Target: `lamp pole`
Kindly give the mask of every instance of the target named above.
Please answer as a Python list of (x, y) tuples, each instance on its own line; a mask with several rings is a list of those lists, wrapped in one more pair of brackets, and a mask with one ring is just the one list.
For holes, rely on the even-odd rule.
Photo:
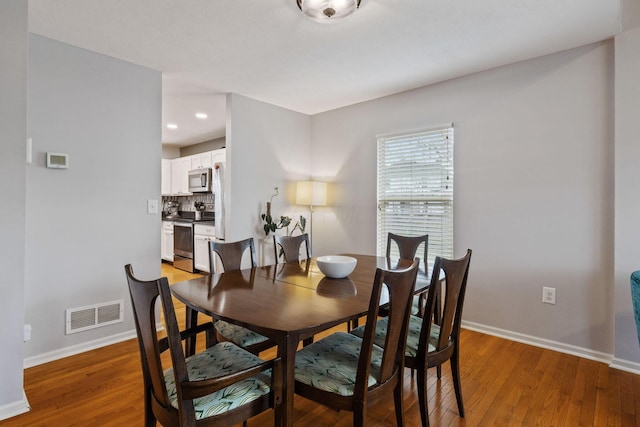
[(310, 210), (309, 229), (309, 241), (311, 248), (313, 243), (313, 206), (322, 206), (326, 205), (326, 192), (327, 184), (324, 182), (302, 181), (297, 183), (296, 198), (296, 204), (309, 206)]

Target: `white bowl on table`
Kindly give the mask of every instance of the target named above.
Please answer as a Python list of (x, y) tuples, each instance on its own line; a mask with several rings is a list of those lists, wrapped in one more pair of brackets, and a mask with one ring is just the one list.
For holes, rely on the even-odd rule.
[(316, 259), (318, 267), (324, 275), (330, 278), (344, 278), (351, 274), (355, 268), (357, 263), (357, 259), (349, 256), (333, 255), (329, 255), (327, 256), (321, 256)]

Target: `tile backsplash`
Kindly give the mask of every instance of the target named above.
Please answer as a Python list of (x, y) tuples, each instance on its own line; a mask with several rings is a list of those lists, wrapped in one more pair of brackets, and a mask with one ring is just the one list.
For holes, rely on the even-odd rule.
[(214, 196), (213, 192), (208, 194), (185, 196), (162, 196), (162, 205), (163, 211), (167, 211), (166, 203), (170, 201), (176, 201), (180, 204), (179, 211), (195, 212), (194, 202), (204, 202), (207, 207), (204, 211), (213, 211), (214, 200)]

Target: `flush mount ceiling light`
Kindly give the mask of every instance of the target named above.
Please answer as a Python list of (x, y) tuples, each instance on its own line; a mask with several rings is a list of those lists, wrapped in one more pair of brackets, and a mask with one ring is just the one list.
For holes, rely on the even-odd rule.
[(347, 16), (353, 13), (360, 6), (361, 0), (297, 0), (297, 4), (301, 11), (309, 18), (318, 22), (331, 22)]

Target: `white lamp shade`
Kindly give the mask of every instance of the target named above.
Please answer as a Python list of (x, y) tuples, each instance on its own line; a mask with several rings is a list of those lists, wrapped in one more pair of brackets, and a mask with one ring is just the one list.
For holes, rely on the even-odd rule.
[(296, 198), (296, 204), (300, 205), (315, 206), (322, 206), (326, 205), (327, 185), (325, 182), (308, 181), (302, 181), (297, 183)]

